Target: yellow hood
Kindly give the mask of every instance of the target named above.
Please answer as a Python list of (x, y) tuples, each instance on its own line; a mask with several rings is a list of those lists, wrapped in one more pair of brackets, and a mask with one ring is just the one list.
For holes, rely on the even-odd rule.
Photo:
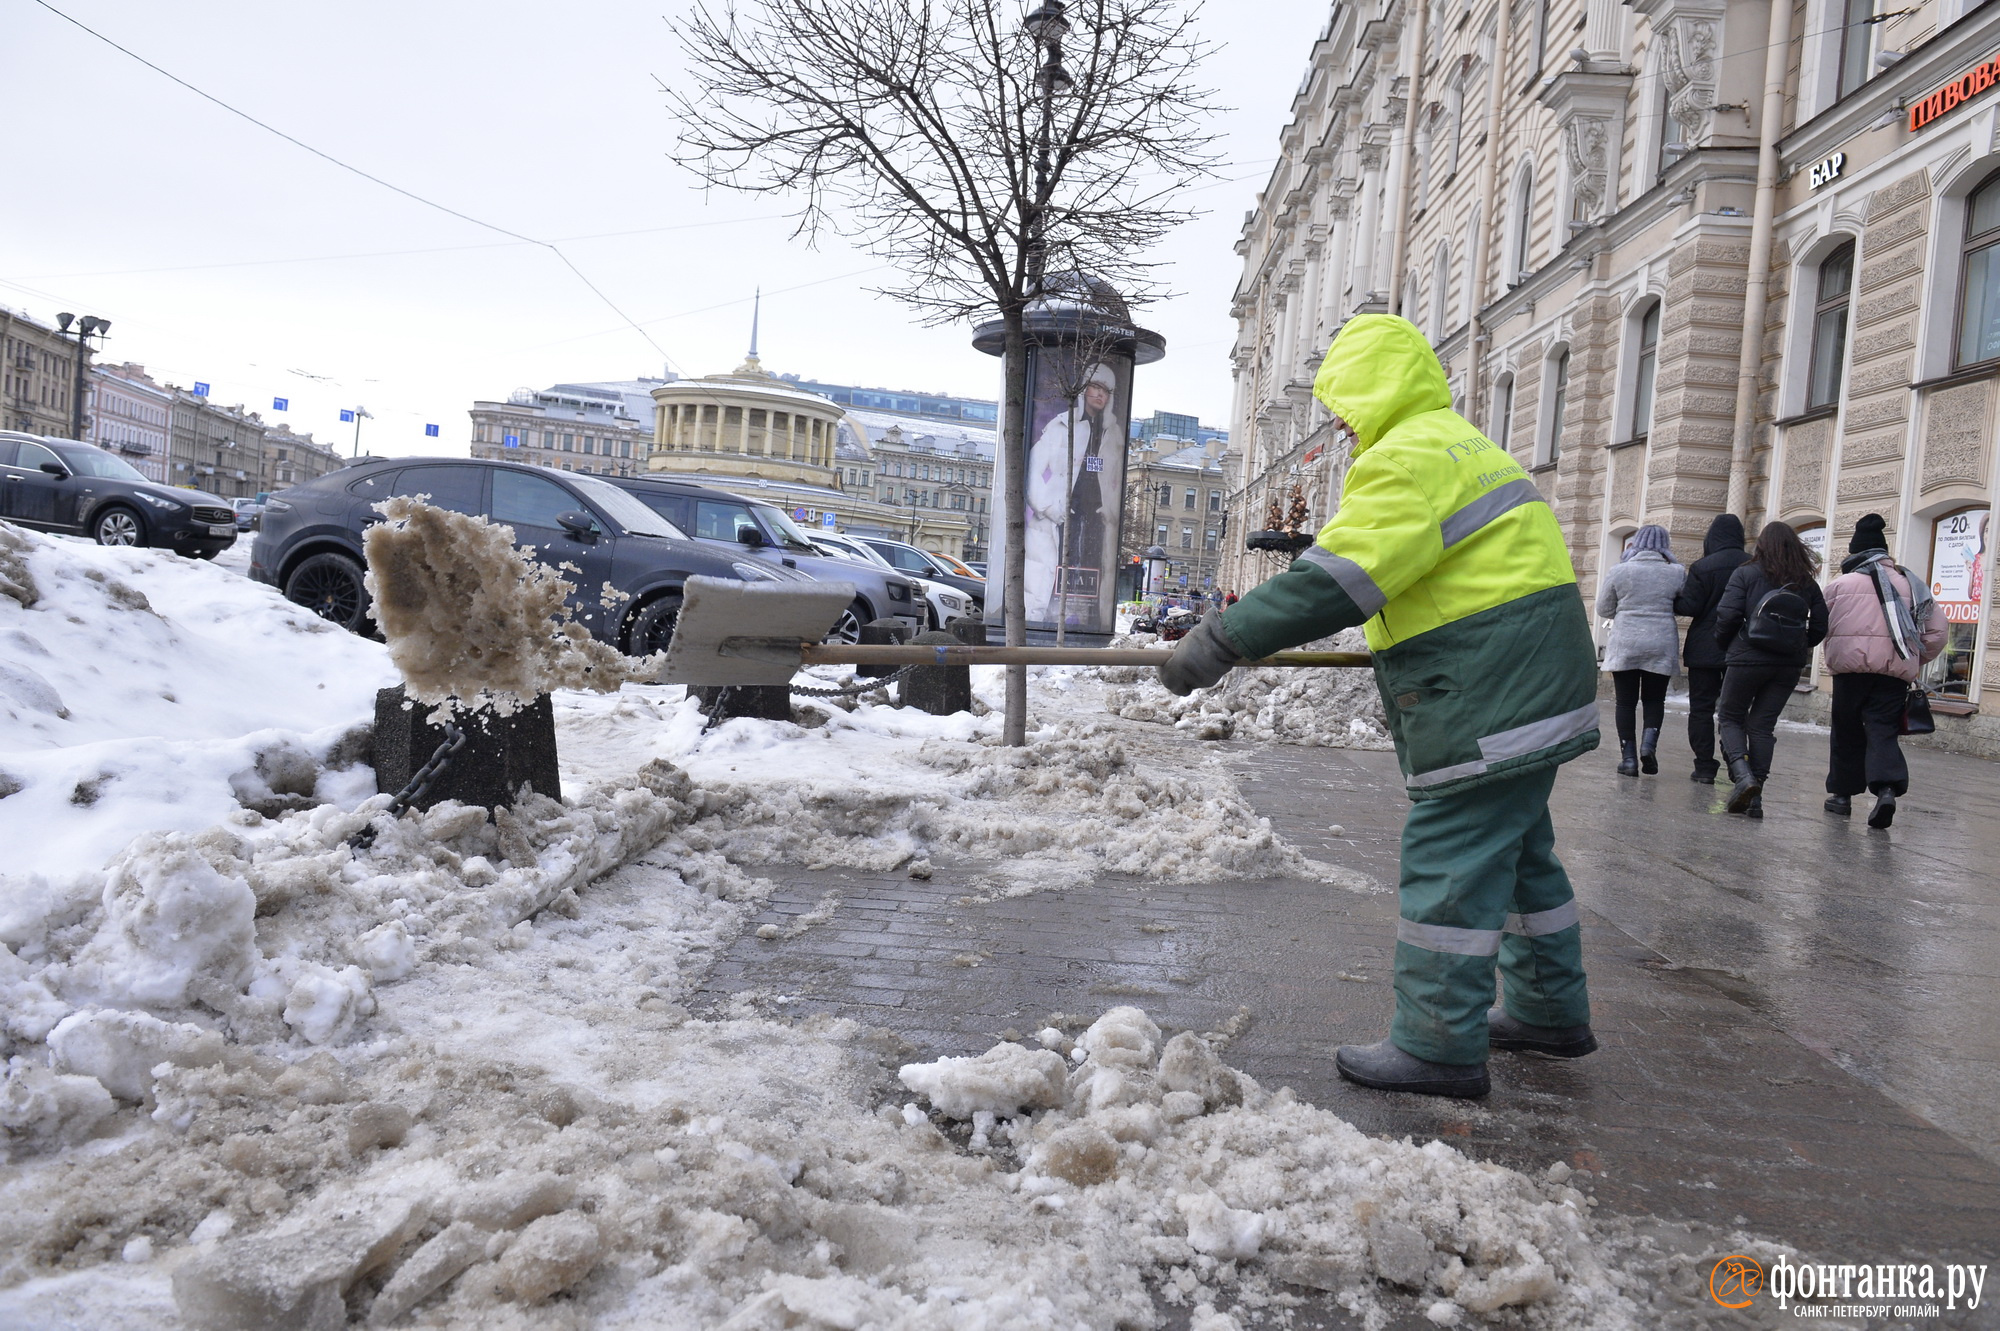
[(1411, 322), (1396, 316), (1365, 313), (1350, 320), (1335, 338), (1313, 384), (1316, 397), (1351, 428), (1358, 440), (1353, 452), (1360, 454), (1402, 421), (1425, 412), (1449, 409), (1452, 401), (1443, 368), (1427, 340)]

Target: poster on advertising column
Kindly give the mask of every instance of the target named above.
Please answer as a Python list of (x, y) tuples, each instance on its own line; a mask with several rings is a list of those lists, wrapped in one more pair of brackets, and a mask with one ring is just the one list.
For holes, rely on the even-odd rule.
[[(1069, 345), (1037, 347), (1029, 358), (1027, 442), (1025, 470), (1024, 602), (1028, 629), (1053, 633), (1059, 621), (1068, 632), (1108, 635), (1115, 625), (1116, 579), (1125, 472), (1132, 364), (1128, 357)], [(1004, 568), (1004, 528), (997, 530), (992, 567)], [(1004, 475), (995, 474), (996, 489), (1003, 493)]]

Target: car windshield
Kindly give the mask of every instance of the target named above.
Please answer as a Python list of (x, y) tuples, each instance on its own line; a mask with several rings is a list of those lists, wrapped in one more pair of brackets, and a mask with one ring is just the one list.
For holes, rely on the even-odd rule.
[(843, 558), (865, 562), (885, 568), (894, 568), (880, 554), (864, 544), (832, 540), (828, 540), (824, 543)]
[(793, 522), (790, 517), (775, 507), (762, 504), (753, 504), (752, 509), (764, 522), (769, 529), (777, 533), (782, 544), (788, 549), (811, 553), (814, 549), (813, 543)]
[(685, 535), (668, 520), (628, 493), (606, 482), (581, 475), (569, 474), (563, 478), (574, 485), (627, 532), (631, 534), (687, 539)]
[(94, 449), (70, 448), (59, 450), (59, 455), (75, 474), (88, 477), (143, 482), (149, 479), (130, 465), (111, 455)]

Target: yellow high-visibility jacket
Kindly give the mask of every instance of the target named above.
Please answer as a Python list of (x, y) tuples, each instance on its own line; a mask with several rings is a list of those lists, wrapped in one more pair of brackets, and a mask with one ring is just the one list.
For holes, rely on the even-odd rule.
[(1570, 759), (1597, 746), (1596, 663), (1588, 619), (1556, 518), (1517, 461), (1450, 409), (1449, 386), (1435, 353), (1412, 323), (1392, 315), (1361, 315), (1340, 330), (1315, 381), (1315, 394), (1356, 436), (1338, 511), (1288, 570), (1251, 591), (1223, 615), (1222, 630), (1239, 652), (1253, 660), (1365, 621), (1379, 688), (1411, 798), (1433, 798)]

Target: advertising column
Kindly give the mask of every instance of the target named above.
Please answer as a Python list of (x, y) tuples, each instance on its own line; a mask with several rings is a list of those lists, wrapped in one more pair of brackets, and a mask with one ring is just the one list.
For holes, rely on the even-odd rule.
[(1932, 591), (1948, 623), (1945, 651), (1925, 669), (1924, 682), (1929, 690), (1940, 697), (1972, 703), (1977, 701), (1973, 680), (1974, 661), (1986, 599), (1986, 572), (1990, 511), (1970, 508), (1934, 520), (1930, 577)]

